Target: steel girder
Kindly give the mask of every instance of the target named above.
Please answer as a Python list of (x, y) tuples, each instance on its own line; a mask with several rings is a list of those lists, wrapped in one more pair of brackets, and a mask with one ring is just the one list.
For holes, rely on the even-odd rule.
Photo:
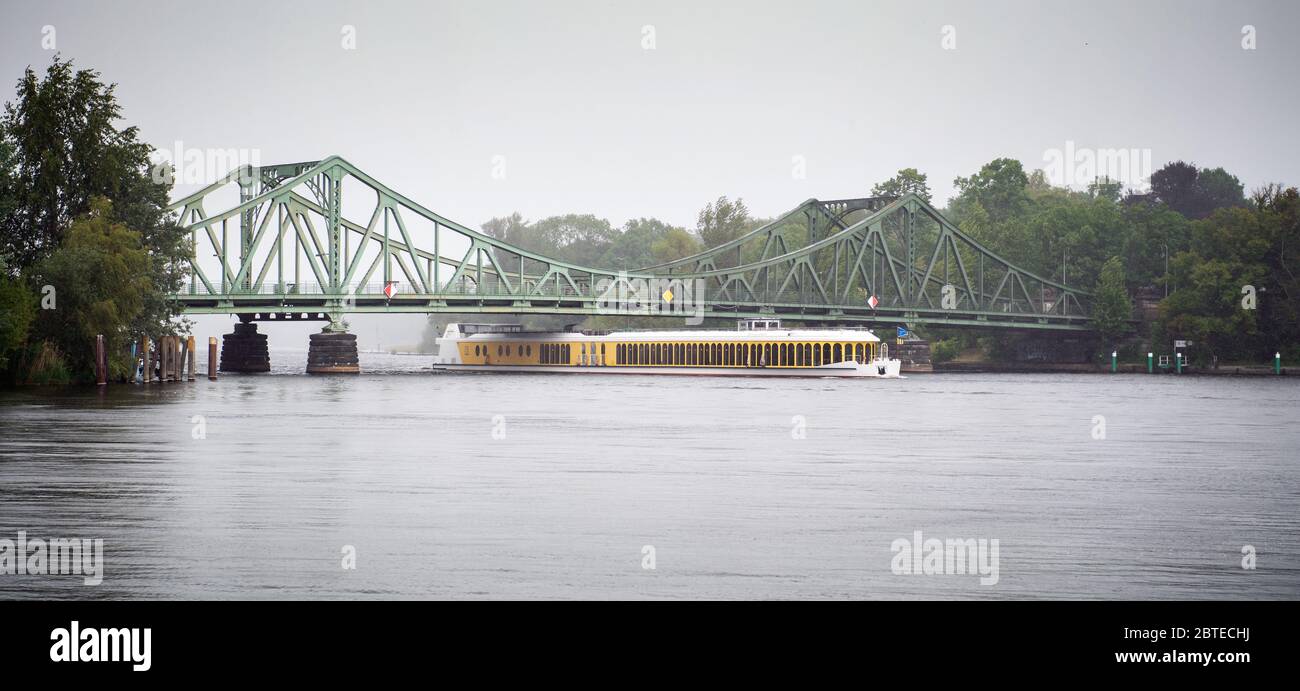
[[(241, 169), (172, 205), (195, 242), (188, 290), (174, 296), (186, 313), (225, 313), (251, 315), (320, 314), (335, 319), (348, 312), (457, 312), (579, 314), (680, 314), (681, 305), (660, 290), (688, 296), (705, 317), (781, 316), (804, 321), (920, 324), (1074, 331), (1087, 330), (1091, 295), (1017, 268), (975, 242), (919, 197), (809, 200), (735, 240), (690, 257), (626, 273), (582, 266), (538, 255), (452, 221), (392, 190), (338, 156), (319, 161)], [(238, 204), (209, 214), (204, 203), (227, 186), (238, 186)], [(345, 215), (344, 194), (363, 194), (363, 214)], [(230, 247), (231, 224), (238, 222), (238, 246)]]

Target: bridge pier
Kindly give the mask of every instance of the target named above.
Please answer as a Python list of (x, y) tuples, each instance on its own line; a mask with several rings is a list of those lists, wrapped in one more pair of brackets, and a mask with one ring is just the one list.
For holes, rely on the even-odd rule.
[(269, 372), (269, 354), (266, 334), (258, 333), (256, 324), (241, 318), (241, 322), (235, 325), (233, 333), (223, 335), (219, 371), (226, 372)]
[(356, 335), (347, 333), (344, 326), (336, 321), (332, 321), (319, 333), (311, 334), (306, 372), (310, 374), (355, 374), (360, 372), (356, 339)]

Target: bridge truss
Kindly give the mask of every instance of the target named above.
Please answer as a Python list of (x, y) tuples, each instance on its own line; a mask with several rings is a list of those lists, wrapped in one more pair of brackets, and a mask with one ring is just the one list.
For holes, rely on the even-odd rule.
[(697, 314), (704, 317), (776, 317), (809, 322), (922, 324), (1072, 331), (1088, 330), (1091, 295), (1013, 266), (978, 244), (918, 196), (820, 201), (813, 198), (737, 239), (693, 256), (628, 272), (581, 266), (530, 252), (445, 218), (388, 187), (341, 158), (332, 157), (322, 161), (242, 168), (172, 205), (195, 244), (189, 284), (175, 296), (187, 314), (238, 314), (248, 318), (321, 316), (336, 321), (345, 313), (409, 312), (669, 315)]

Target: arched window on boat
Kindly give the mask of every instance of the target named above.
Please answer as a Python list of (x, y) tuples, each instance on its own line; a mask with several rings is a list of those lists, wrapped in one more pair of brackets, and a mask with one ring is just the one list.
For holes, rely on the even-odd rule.
[(813, 366), (820, 366), (823, 364), (822, 351), (820, 344), (812, 344), (812, 351), (813, 357), (812, 362)]
[(841, 344), (837, 343), (833, 347), (833, 358), (832, 362), (836, 363), (844, 361), (842, 348)]

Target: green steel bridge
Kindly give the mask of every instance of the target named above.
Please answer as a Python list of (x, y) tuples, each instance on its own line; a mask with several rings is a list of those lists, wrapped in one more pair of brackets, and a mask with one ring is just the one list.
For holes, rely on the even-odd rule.
[(1089, 331), (1090, 294), (1021, 269), (977, 244), (920, 197), (808, 200), (761, 227), (697, 255), (631, 271), (586, 267), (542, 256), (454, 222), (379, 182), (337, 155), (321, 161), (241, 168), (171, 206), (194, 239), (189, 284), (175, 296), (187, 314), (236, 314), (244, 321), (326, 319), (336, 326), (346, 313), (455, 313), (701, 316), (707, 318), (774, 317), (803, 322), (956, 326), (1066, 332)]

